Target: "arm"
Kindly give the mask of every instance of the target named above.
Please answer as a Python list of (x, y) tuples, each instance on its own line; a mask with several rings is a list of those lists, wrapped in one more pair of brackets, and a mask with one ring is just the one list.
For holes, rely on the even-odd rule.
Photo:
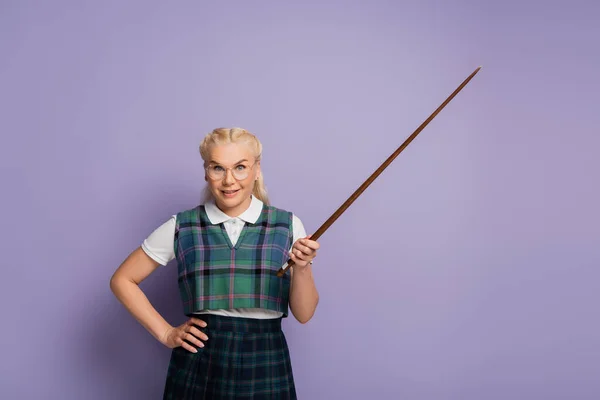
[(319, 301), (319, 295), (314, 280), (312, 271), (312, 267), (309, 263), (306, 267), (301, 267), (295, 265), (291, 267), (290, 308), (295, 318), (302, 324), (307, 323), (313, 316)]
[(290, 253), (290, 257), (294, 263), (291, 269), (290, 304), (290, 308), (295, 318), (302, 324), (307, 323), (313, 316), (319, 301), (319, 296), (313, 277), (311, 261), (316, 256), (316, 252), (319, 247), (318, 242), (312, 241), (307, 237), (296, 241)]
[(171, 327), (155, 309), (138, 285), (161, 265), (151, 258), (139, 247), (131, 253), (115, 272), (110, 281), (110, 287), (112, 291), (117, 298), (141, 325), (148, 330), (150, 334), (162, 343), (166, 333)]
[(179, 327), (173, 327), (157, 312), (138, 285), (161, 265), (151, 258), (139, 247), (130, 254), (113, 275), (110, 281), (110, 288), (117, 298), (133, 316), (153, 337), (166, 346), (170, 348), (181, 346), (192, 352), (198, 351), (183, 340), (187, 340), (198, 347), (204, 347), (203, 343), (197, 339), (208, 340), (207, 336), (198, 330), (195, 325), (205, 327), (206, 323), (193, 317)]

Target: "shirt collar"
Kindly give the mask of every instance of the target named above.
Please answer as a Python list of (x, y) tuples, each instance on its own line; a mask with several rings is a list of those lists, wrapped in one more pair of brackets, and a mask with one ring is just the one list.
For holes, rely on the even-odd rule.
[[(237, 218), (249, 223), (255, 223), (258, 219), (262, 211), (263, 206), (263, 202), (252, 195), (251, 198), (251, 203), (249, 207), (241, 214)], [(210, 201), (205, 204), (205, 210), (207, 214), (208, 218), (212, 224), (219, 224), (228, 221), (237, 217), (231, 217), (226, 214), (217, 207), (214, 201)]]

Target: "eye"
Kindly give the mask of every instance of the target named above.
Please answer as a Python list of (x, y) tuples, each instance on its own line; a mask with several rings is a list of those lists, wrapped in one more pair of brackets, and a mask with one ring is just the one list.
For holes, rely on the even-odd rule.
[(238, 165), (237, 167), (236, 165), (236, 170), (241, 171), (245, 170), (247, 167), (244, 165)]
[(214, 171), (219, 172), (221, 172), (225, 170), (220, 166), (213, 166), (211, 167)]

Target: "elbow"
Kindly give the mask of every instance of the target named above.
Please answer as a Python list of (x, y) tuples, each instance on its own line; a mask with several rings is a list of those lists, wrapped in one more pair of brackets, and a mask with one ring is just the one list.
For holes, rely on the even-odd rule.
[(312, 309), (311, 311), (307, 311), (305, 312), (295, 316), (297, 320), (300, 324), (307, 324), (313, 317), (316, 310), (317, 309)]
[(117, 294), (122, 286), (124, 279), (121, 275), (115, 272), (111, 277), (109, 281), (109, 287), (113, 294)]
[(307, 323), (312, 319), (312, 314), (311, 316), (305, 317), (296, 317), (297, 321), (301, 324), (303, 324), (303, 325)]
[(316, 311), (316, 309), (318, 302), (318, 298), (313, 307), (311, 307), (308, 309), (304, 309), (298, 312), (293, 313), (297, 321), (301, 324), (305, 324), (309, 322), (313, 317)]
[(115, 296), (120, 297), (123, 293), (128, 291), (134, 286), (139, 286), (139, 283), (122, 273), (118, 271), (111, 276), (109, 283), (109, 287), (111, 291)]
[(118, 283), (118, 277), (115, 275), (117, 274), (113, 274), (110, 279), (109, 282), (109, 287), (112, 293), (115, 293), (117, 289)]

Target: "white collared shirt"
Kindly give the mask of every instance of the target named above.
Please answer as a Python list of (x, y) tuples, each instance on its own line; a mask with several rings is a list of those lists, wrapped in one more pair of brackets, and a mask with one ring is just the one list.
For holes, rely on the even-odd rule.
[[(205, 203), (205, 208), (208, 218), (212, 224), (223, 224), (233, 245), (235, 245), (245, 223), (255, 223), (260, 216), (263, 206), (263, 202), (253, 196), (249, 208), (237, 217), (230, 217), (219, 209), (214, 202)], [(150, 234), (143, 242), (141, 247), (146, 254), (161, 265), (166, 265), (175, 258), (174, 247), (174, 239), (176, 220), (176, 216), (174, 215)], [(220, 315), (263, 319), (280, 317), (282, 313), (270, 310), (251, 308), (237, 308), (239, 309), (219, 310), (207, 310), (198, 313), (210, 313)], [(293, 215), (292, 225), (293, 227), (293, 243), (306, 236), (305, 229), (301, 221), (297, 216)]]

